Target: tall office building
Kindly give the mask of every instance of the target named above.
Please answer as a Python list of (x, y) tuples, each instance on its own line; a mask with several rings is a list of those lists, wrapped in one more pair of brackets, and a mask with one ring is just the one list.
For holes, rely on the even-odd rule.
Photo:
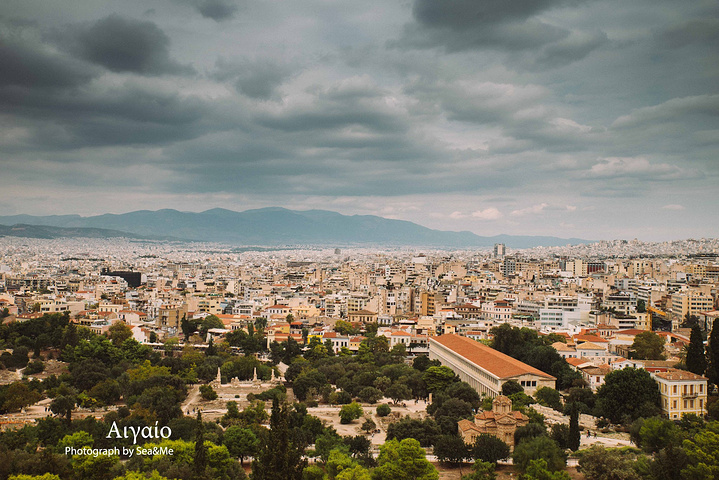
[(505, 244), (501, 243), (496, 243), (498, 244), (494, 244), (494, 257), (497, 258), (501, 258), (505, 256), (506, 254), (506, 248)]

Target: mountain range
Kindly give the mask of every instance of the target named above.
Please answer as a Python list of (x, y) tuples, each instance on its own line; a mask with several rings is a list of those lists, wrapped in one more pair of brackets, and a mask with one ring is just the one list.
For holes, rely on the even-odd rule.
[(219, 208), (197, 213), (166, 209), (154, 211), (144, 210), (120, 214), (107, 214), (85, 217), (78, 215), (33, 216), (29, 215), (0, 216), (0, 235), (27, 236), (38, 238), (77, 237), (120, 237), (207, 241), (241, 245), (363, 245), (460, 247), (490, 247), (497, 243), (503, 243), (512, 248), (529, 248), (537, 246), (561, 246), (569, 244), (591, 243), (587, 240), (546, 236), (518, 236), (510, 235), (480, 236), (468, 231), (457, 232), (434, 230), (408, 221), (389, 219), (371, 215), (343, 215), (336, 212), (321, 210), (298, 211), (275, 207), (238, 212)]

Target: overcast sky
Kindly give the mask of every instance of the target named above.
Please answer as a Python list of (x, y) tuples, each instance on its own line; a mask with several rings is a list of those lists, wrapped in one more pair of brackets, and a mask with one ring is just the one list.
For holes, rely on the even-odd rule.
[(0, 4), (0, 214), (100, 214), (164, 208), (197, 211), (220, 207), (236, 210), (269, 206), (331, 210), (346, 214), (372, 214), (413, 221), (432, 228), (472, 231), (481, 235), (511, 233), (599, 239), (634, 238), (658, 240), (719, 235), (719, 3), (714, 0), (399, 0), (117, 0), (3, 0)]

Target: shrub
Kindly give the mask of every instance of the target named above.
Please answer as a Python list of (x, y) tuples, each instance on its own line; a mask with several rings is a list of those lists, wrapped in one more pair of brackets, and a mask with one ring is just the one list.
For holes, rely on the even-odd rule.
[(377, 414), (379, 417), (383, 417), (387, 416), (391, 413), (391, 409), (389, 405), (385, 404), (381, 404), (383, 405), (379, 405), (376, 409)]

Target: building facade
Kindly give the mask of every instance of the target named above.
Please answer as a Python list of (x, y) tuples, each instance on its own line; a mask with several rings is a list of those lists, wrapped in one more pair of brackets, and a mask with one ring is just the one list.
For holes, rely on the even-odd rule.
[(459, 378), (469, 384), (482, 395), (495, 397), (499, 395), (503, 384), (510, 380), (516, 380), (524, 389), (527, 394), (532, 395), (538, 388), (543, 387), (556, 388), (556, 378), (492, 348), (469, 338), (453, 334), (447, 334), (436, 337), (429, 337), (429, 358), (439, 360), (443, 365), (452, 369)]
[(706, 411), (707, 389), (707, 378), (684, 370), (670, 369), (665, 372), (656, 372), (651, 375), (659, 385), (662, 414), (672, 420), (679, 419), (686, 414), (695, 414), (701, 417), (705, 415)]

